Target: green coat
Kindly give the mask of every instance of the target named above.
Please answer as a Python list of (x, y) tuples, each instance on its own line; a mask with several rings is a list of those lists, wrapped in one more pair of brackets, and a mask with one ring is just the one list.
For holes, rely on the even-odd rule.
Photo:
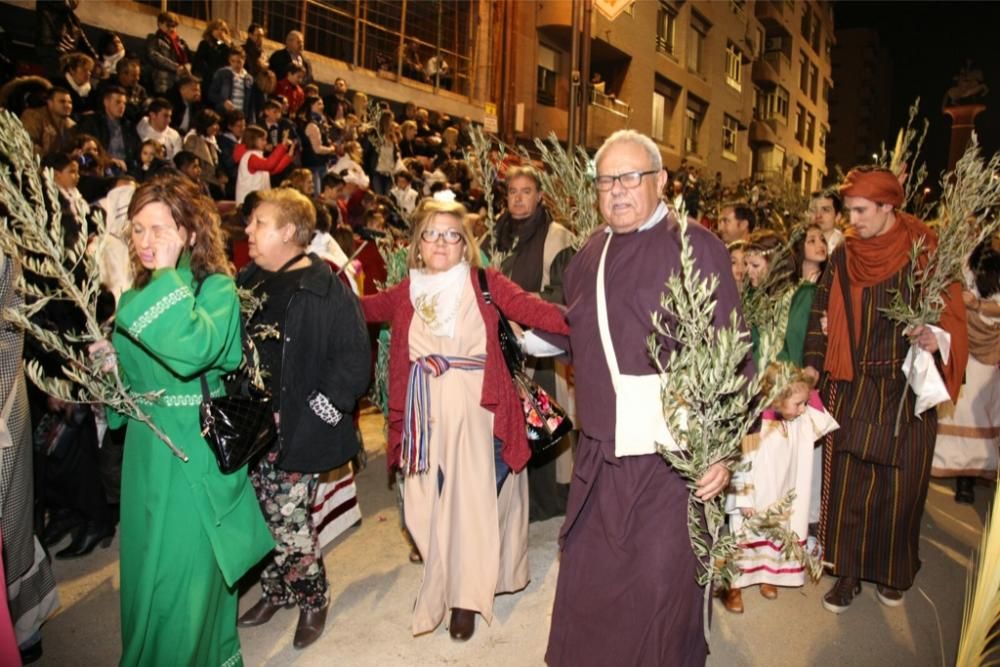
[[(205, 372), (213, 395), (222, 392), (221, 373), (236, 368), (241, 358), (238, 299), (232, 278), (215, 274), (206, 279), (196, 302), (187, 260), (185, 256), (177, 269), (158, 270), (145, 288), (129, 290), (121, 297), (113, 339), (121, 372), (133, 393), (163, 392), (156, 402), (139, 401), (147, 414), (191, 460), (182, 463), (142, 422), (129, 419), (123, 463), (121, 499), (121, 611), (123, 652), (121, 665), (239, 665), (243, 663), (235, 623), (237, 612), (237, 580), (273, 548), (273, 542), (245, 470), (223, 476), (199, 431), (200, 375)], [(112, 428), (126, 422), (120, 415), (112, 413), (108, 418)]]

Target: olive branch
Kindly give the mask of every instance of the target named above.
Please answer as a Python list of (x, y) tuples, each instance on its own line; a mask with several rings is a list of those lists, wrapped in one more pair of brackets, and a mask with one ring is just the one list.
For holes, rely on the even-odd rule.
[[(41, 170), (31, 142), (18, 118), (5, 109), (0, 112), (0, 251), (12, 258), (20, 258), (25, 270), (44, 280), (44, 286), (26, 278), (25, 271), (19, 272), (15, 287), (25, 298), (24, 302), (6, 309), (3, 317), (61, 358), (64, 378), (50, 377), (36, 360), (25, 363), (25, 371), (29, 379), (46, 393), (67, 402), (103, 404), (128, 417), (142, 422), (184, 462), (189, 459), (139, 406), (137, 400), (156, 402), (162, 392), (133, 394), (120, 374), (116, 363), (113, 371), (105, 373), (101, 368), (110, 360), (102, 353), (91, 359), (84, 351), (83, 346), (106, 339), (106, 333), (97, 317), (97, 301), (101, 288), (96, 257), (87, 252), (89, 226), (87, 205), (80, 201), (74, 202), (71, 210), (63, 212), (52, 169)], [(69, 302), (84, 315), (84, 331), (51, 331), (34, 319), (48, 304), (57, 301)], [(71, 247), (67, 247), (61, 215), (71, 215), (81, 231)], [(103, 215), (96, 211), (92, 216), (94, 233), (99, 237), (105, 233)]]
[[(742, 442), (765, 406), (770, 404), (781, 389), (777, 386), (758, 400), (762, 387), (762, 373), (750, 379), (742, 374), (751, 348), (751, 340), (736, 309), (730, 313), (728, 324), (718, 327), (713, 323), (717, 302), (715, 295), (721, 279), (715, 274), (705, 275), (696, 267), (689, 237), (686, 213), (682, 209), (677, 216), (681, 249), (679, 270), (674, 272), (667, 281), (660, 302), (661, 311), (652, 313), (653, 332), (647, 339), (647, 348), (661, 378), (661, 397), (664, 414), (673, 438), (682, 445), (681, 451), (670, 451), (659, 445), (659, 453), (689, 483), (688, 530), (692, 548), (700, 564), (698, 583), (705, 588), (704, 609), (706, 640), (709, 632), (708, 617), (711, 591), (714, 584), (729, 585), (735, 576), (732, 562), (739, 548), (736, 537), (722, 534), (726, 519), (723, 494), (705, 502), (695, 495), (695, 485), (714, 464), (721, 463), (731, 468), (739, 465)], [(777, 354), (776, 337), (770, 328), (761, 330), (759, 350), (762, 367), (766, 366)], [(673, 340), (676, 345), (663, 362), (663, 339)]]

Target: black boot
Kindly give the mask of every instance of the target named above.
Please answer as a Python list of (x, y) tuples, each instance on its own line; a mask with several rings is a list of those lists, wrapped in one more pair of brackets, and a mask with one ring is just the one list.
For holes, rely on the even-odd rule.
[(956, 478), (956, 489), (954, 498), (956, 503), (965, 504), (973, 504), (975, 500), (974, 488), (975, 484), (975, 478), (968, 476), (961, 476)]
[(102, 525), (92, 522), (88, 522), (74, 533), (73, 539), (69, 546), (56, 554), (55, 558), (60, 560), (76, 558), (88, 555), (100, 544), (104, 548), (110, 546), (115, 530), (113, 526)]
[(80, 518), (70, 511), (64, 510), (52, 514), (46, 524), (41, 537), (42, 545), (48, 547), (53, 547), (73, 531), (80, 525)]

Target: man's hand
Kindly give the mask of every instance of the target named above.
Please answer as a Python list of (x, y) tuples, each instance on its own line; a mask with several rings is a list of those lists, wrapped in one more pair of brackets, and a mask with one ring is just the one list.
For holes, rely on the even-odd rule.
[(730, 480), (731, 474), (728, 468), (722, 463), (716, 463), (711, 466), (703, 477), (696, 484), (697, 489), (695, 496), (704, 502), (712, 499), (727, 488)]
[(922, 349), (933, 354), (938, 350), (938, 344), (937, 339), (932, 330), (923, 324), (914, 328), (907, 334), (912, 342)]
[(824, 335), (828, 335), (828, 321), (827, 312), (823, 310), (823, 313), (820, 319), (821, 330)]
[(754, 515), (754, 511), (753, 508), (741, 508), (740, 511), (743, 517), (746, 518), (750, 518)]

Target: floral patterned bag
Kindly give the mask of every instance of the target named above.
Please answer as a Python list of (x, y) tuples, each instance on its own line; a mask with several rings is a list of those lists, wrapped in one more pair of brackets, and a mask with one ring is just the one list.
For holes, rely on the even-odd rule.
[(525, 416), (527, 439), (534, 455), (540, 455), (556, 444), (573, 429), (573, 424), (566, 412), (549, 393), (531, 379), (524, 371), (524, 357), (509, 322), (500, 308), (492, 299), (488, 286), (485, 271), (479, 268), (478, 275), (481, 291), (485, 301), (495, 307), (499, 316), (498, 335), (506, 366), (509, 370)]

